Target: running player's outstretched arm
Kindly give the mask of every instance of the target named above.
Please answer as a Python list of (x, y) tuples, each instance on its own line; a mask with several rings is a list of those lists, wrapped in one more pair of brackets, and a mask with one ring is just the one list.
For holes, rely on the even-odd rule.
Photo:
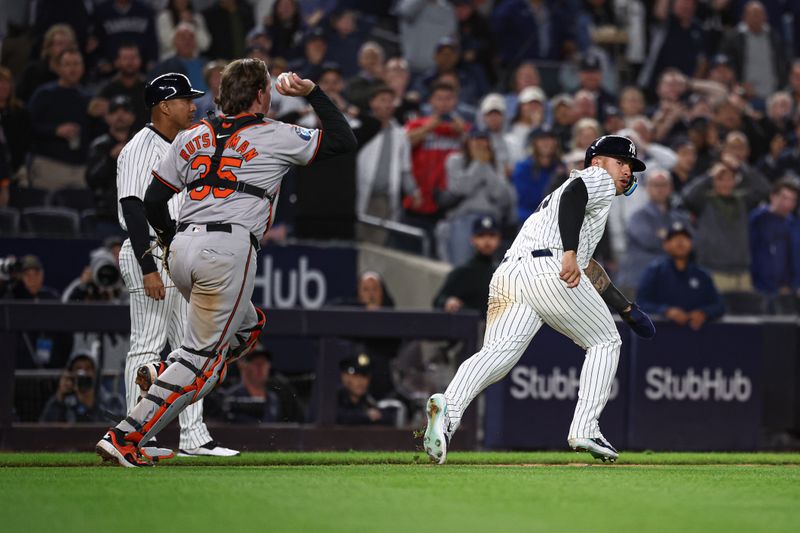
[(589, 263), (584, 271), (594, 287), (608, 305), (613, 308), (637, 335), (643, 338), (650, 339), (655, 335), (655, 328), (649, 317), (635, 303), (631, 303), (618, 289), (611, 281), (607, 273), (597, 261), (590, 259)]

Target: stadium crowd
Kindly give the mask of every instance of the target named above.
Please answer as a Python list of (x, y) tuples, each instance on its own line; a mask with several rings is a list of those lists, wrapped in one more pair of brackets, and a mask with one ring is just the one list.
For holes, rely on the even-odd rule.
[[(15, 232), (90, 234), (99, 238), (120, 235), (116, 199), (116, 158), (127, 141), (149, 118), (142, 98), (146, 80), (166, 72), (183, 72), (206, 96), (197, 101), (197, 119), (215, 112), (221, 72), (229, 59), (251, 57), (266, 60), (273, 79), (288, 69), (317, 82), (348, 117), (359, 141), (355, 170), (354, 212), (421, 228), (435, 244), (431, 255), (465, 268), (447, 282), (432, 304), (450, 311), (472, 306), (485, 314), (483, 293), (470, 286), (463, 297), (455, 293), (470, 280), (482, 283), (517, 228), (574, 168), (582, 168), (585, 149), (599, 135), (618, 133), (632, 138), (648, 167), (633, 197), (617, 197), (597, 256), (625, 293), (645, 292), (649, 309), (694, 328), (722, 313), (718, 293), (754, 312), (796, 313), (800, 289), (800, 2), (779, 0), (38, 0), (8, 2), (0, 60), (0, 218), (4, 236)], [(318, 127), (316, 116), (302, 100), (283, 97), (273, 90), (271, 117), (306, 127)], [(383, 228), (360, 226), (357, 239), (395, 247), (396, 241)], [(269, 238), (292, 237), (291, 203), (285, 202)], [(20, 285), (9, 288), (8, 297), (37, 297)], [(481, 235), (501, 235), (503, 244), (482, 244)], [(26, 259), (25, 272), (43, 269), (34, 259)]]

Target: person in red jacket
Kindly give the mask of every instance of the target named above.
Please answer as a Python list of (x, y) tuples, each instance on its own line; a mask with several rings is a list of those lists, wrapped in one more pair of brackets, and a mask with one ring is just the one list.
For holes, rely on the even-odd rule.
[(454, 113), (459, 100), (457, 90), (452, 84), (437, 82), (431, 87), (429, 101), (431, 108), (431, 115), (407, 122), (406, 127), (412, 148), (412, 171), (422, 198), (406, 197), (404, 201), (405, 214), (403, 218), (404, 222), (424, 229), (433, 238), (433, 229), (440, 216), (440, 211), (451, 206), (445, 205), (447, 199), (439, 192), (446, 190), (445, 161), (450, 153), (460, 150), (462, 137), (470, 128), (470, 124)]

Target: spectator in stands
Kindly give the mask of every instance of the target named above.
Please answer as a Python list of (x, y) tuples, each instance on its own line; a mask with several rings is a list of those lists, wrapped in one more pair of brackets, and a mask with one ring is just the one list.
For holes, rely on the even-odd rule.
[(588, 91), (594, 98), (598, 112), (597, 117), (601, 121), (605, 118), (603, 112), (607, 106), (616, 104), (617, 98), (605, 89), (602, 84), (603, 80), (603, 74), (601, 68), (601, 62), (597, 54), (587, 53), (581, 57), (578, 73), (579, 85), (577, 92), (582, 91)]
[(584, 118), (598, 119), (598, 106), (594, 93), (584, 90), (578, 90), (573, 97), (575, 116), (576, 120)]
[(621, 261), (621, 266), (615, 279), (615, 284), (632, 298), (646, 268), (657, 259), (664, 256), (662, 242), (668, 230), (676, 221), (688, 226), (688, 218), (687, 214), (674, 208), (671, 204), (672, 182), (670, 175), (666, 170), (659, 168), (648, 168), (645, 190), (648, 200), (644, 207), (634, 212), (625, 226), (626, 251)]
[(793, 106), (793, 111), (797, 112), (800, 107), (800, 59), (795, 58), (792, 63), (788, 78), (789, 82), (786, 90), (789, 92), (792, 98)]
[(573, 15), (563, 3), (549, 2), (545, 0), (506, 0), (492, 11), (492, 25), (497, 41), (497, 45), (501, 66), (512, 68), (524, 60), (558, 60), (571, 54), (576, 48), (572, 31), (573, 25), (570, 19)]
[(742, 190), (736, 191), (736, 171), (729, 163), (719, 162), (712, 167), (709, 175), (698, 178), (685, 188), (682, 194), (686, 208), (696, 217), (697, 237), (697, 258), (700, 265), (710, 271), (715, 285), (721, 292), (750, 290), (752, 286), (749, 272), (751, 260), (748, 239), (747, 217), (749, 212), (748, 201), (752, 202), (752, 193), (748, 192), (746, 183)]
[[(338, 64), (332, 63), (325, 63), (322, 68), (322, 72), (317, 82), (320, 87), (333, 102), (345, 115), (351, 123), (351, 127), (355, 127), (357, 123), (353, 118), (359, 115), (359, 109), (350, 103), (343, 94), (345, 86)], [(299, 118), (296, 119), (296, 123), (304, 127), (311, 128), (316, 128), (320, 126), (319, 120), (309, 105), (304, 105), (300, 108), (292, 107), (291, 100), (298, 100), (289, 98), (289, 99), (280, 100), (282, 104), (287, 100), (291, 101), (286, 105), (281, 107), (282, 114), (288, 109), (298, 114)]]
[(549, 184), (566, 174), (566, 170), (560, 156), (561, 152), (559, 142), (553, 129), (547, 126), (541, 126), (531, 132), (528, 143), (531, 148), (531, 156), (517, 164), (512, 176), (512, 182), (516, 190), (517, 202), (517, 220), (522, 223), (536, 210), (545, 195)]
[(181, 23), (187, 23), (193, 26), (199, 53), (204, 53), (210, 48), (211, 38), (203, 16), (193, 9), (191, 0), (168, 0), (167, 5), (157, 14), (156, 21), (157, 33), (159, 41), (159, 58), (163, 60), (176, 54), (173, 43), (176, 30)]
[(672, 143), (672, 148), (676, 155), (675, 164), (671, 167), (670, 172), (672, 180), (672, 188), (674, 192), (680, 194), (685, 186), (696, 177), (694, 170), (697, 159), (697, 155), (695, 145), (686, 137), (679, 137)]
[(58, 59), (64, 49), (76, 47), (77, 43), (74, 30), (67, 24), (56, 24), (48, 28), (44, 36), (40, 59), (27, 64), (19, 82), (17, 94), (22, 101), (28, 102), (38, 87), (58, 79)]
[(337, 7), (330, 15), (330, 31), (327, 36), (328, 48), (327, 58), (339, 64), (345, 77), (350, 78), (358, 73), (359, 67), (357, 60), (358, 53), (364, 41), (364, 33), (359, 27), (358, 11), (341, 7)]
[(695, 16), (696, 8), (696, 0), (655, 0), (653, 8), (653, 15), (658, 24), (651, 34), (650, 52), (639, 76), (638, 84), (643, 87), (650, 87), (664, 69), (675, 68), (686, 76), (697, 77), (704, 72), (706, 63), (705, 52), (704, 32)]
[(637, 301), (642, 310), (650, 314), (658, 314), (681, 326), (687, 325), (694, 330), (698, 330), (707, 322), (723, 315), (725, 307), (710, 275), (691, 261), (692, 243), (692, 236), (688, 226), (675, 222), (668, 231), (664, 239), (663, 247), (668, 256), (650, 265), (644, 273), (636, 295)]
[(306, 78), (314, 80), (318, 79), (323, 69), (323, 65), (327, 58), (328, 47), (323, 29), (319, 27), (315, 27), (308, 30), (304, 36), (303, 49), (303, 56), (290, 64), (290, 69), (298, 73), (302, 78)]
[[(541, 87), (541, 77), (538, 69), (534, 63), (527, 61), (522, 63), (513, 71), (510, 84), (510, 92), (504, 95), (506, 100), (507, 114), (507, 119), (509, 120), (520, 115), (518, 108), (522, 93), (526, 89), (530, 87), (537, 88), (541, 93), (541, 99), (544, 104), (546, 97)], [(525, 137), (530, 132), (526, 132)]]
[(58, 59), (59, 80), (40, 87), (34, 94), (29, 104), (32, 127), (32, 159), (30, 169), (30, 180), (33, 186), (53, 190), (69, 187), (79, 188), (85, 185), (85, 166), (88, 149), (88, 130), (89, 122), (87, 112), (89, 97), (79, 84), (84, 71), (83, 59), (77, 48), (68, 48), (62, 51)]
[(793, 105), (792, 98), (789, 92), (785, 91), (778, 91), (767, 97), (766, 108), (767, 112), (762, 124), (761, 130), (764, 132), (767, 139), (771, 138), (773, 133), (778, 132), (788, 135), (794, 128), (794, 124), (792, 119), (793, 113)]
[(457, 31), (457, 22), (453, 6), (448, 2), (421, 0), (399, 0), (395, 7), (395, 11), (400, 23), (399, 25), (401, 45), (403, 56), (407, 61), (413, 74), (419, 74), (433, 67), (433, 53), (437, 44), (441, 38), (454, 36)]
[(561, 150), (567, 150), (572, 136), (572, 128), (578, 119), (575, 107), (575, 101), (570, 95), (562, 93), (552, 98), (550, 102), (550, 106), (552, 110), (552, 129), (558, 140)]
[(387, 85), (393, 89), (395, 97), (395, 117), (399, 123), (404, 124), (419, 117), (420, 110), (420, 95), (415, 91), (409, 91), (408, 89), (411, 78), (409, 67), (407, 61), (402, 58), (392, 58), (387, 61), (384, 78)]
[(651, 113), (652, 119), (656, 127), (652, 137), (659, 142), (669, 142), (669, 138), (681, 127), (688, 114), (688, 110), (684, 98), (688, 89), (688, 81), (686, 75), (674, 68), (667, 68), (660, 75), (656, 90), (658, 101), (655, 110)]
[(720, 84), (728, 91), (738, 90), (740, 88), (737, 82), (737, 74), (731, 59), (727, 54), (719, 53), (712, 57), (709, 64), (708, 79)]
[(753, 207), (760, 202), (766, 200), (769, 193), (769, 184), (764, 176), (755, 168), (748, 163), (750, 152), (750, 147), (748, 139), (745, 134), (739, 131), (732, 131), (727, 134), (722, 148), (721, 159), (727, 161), (737, 173), (737, 183), (745, 183), (750, 194), (748, 198), (749, 207)]
[(208, 88), (207, 92), (201, 97), (195, 100), (197, 108), (195, 119), (200, 120), (207, 118), (209, 113), (216, 115), (221, 112), (215, 101), (219, 95), (222, 70), (226, 67), (228, 61), (220, 60), (215, 60), (206, 64), (203, 70), (203, 76)]
[[(55, 368), (62, 368), (69, 353), (70, 336), (66, 336), (50, 332), (36, 331), (27, 331), (20, 334), (17, 341), (16, 369), (27, 369), (44, 367)], [(4, 297), (7, 299), (33, 301), (55, 301), (59, 300), (59, 294), (56, 290), (44, 285), (45, 274), (40, 259), (33, 255), (26, 255), (18, 260), (18, 273), (7, 287)]]
[(519, 94), (516, 114), (513, 118), (506, 138), (510, 154), (510, 161), (513, 167), (528, 155), (528, 138), (532, 130), (544, 124), (546, 98), (545, 94), (539, 87), (531, 86), (522, 90)]
[(145, 79), (141, 72), (142, 65), (138, 46), (132, 43), (120, 44), (114, 63), (116, 74), (108, 83), (101, 87), (97, 95), (90, 101), (88, 113), (93, 117), (102, 118), (106, 115), (110, 101), (117, 96), (127, 96), (135, 116), (134, 127), (137, 130), (142, 128), (147, 122), (149, 118), (149, 110), (145, 107), (144, 97)]
[(570, 150), (584, 151), (590, 146), (592, 142), (600, 136), (603, 132), (598, 121), (593, 118), (581, 118), (573, 125), (571, 139), (569, 145)]
[(7, 174), (9, 178), (23, 168), (26, 161), (31, 141), (31, 126), (29, 110), (24, 107), (21, 101), (16, 98), (12, 72), (5, 67), (0, 67), (0, 138), (8, 156), (4, 158), (7, 165)]
[(371, 378), (371, 364), (370, 357), (366, 354), (361, 354), (356, 357), (343, 359), (340, 363), (340, 371), (341, 387), (338, 394), (336, 417), (336, 423), (346, 425), (384, 425), (392, 423), (390, 417), (383, 411), (377, 407), (377, 402), (369, 393)]
[(472, 229), (472, 236), (470, 241), (473, 253), (472, 258), (456, 267), (450, 272), (433, 300), (433, 308), (442, 309), (448, 312), (457, 312), (463, 309), (470, 309), (478, 311), (484, 319), (487, 312), (489, 283), (496, 266), (494, 257), (497, 252), (501, 242), (501, 231), (498, 223), (492, 216), (484, 216), (475, 220)]
[(95, 360), (88, 352), (76, 352), (70, 359), (66, 368), (60, 378), (56, 392), (48, 401), (44, 408), (40, 417), (40, 422), (84, 423), (106, 421), (110, 414), (124, 417), (125, 409), (124, 401), (120, 395), (108, 391), (97, 383), (97, 365)]
[(460, 88), (459, 96), (461, 101), (470, 105), (477, 105), (483, 95), (487, 93), (489, 89), (485, 75), (479, 67), (472, 63), (467, 63), (460, 60), (460, 50), (459, 43), (451, 37), (444, 37), (437, 43), (434, 54), (434, 66), (421, 75), (418, 81), (416, 89), (423, 95), (427, 95), (429, 86), (444, 73), (451, 73), (458, 77)]
[(626, 86), (621, 90), (619, 98), (619, 108), (622, 114), (625, 119), (632, 118), (646, 113), (646, 104), (644, 95), (639, 87), (633, 86)]
[(468, 260), (473, 252), (470, 242), (470, 235), (476, 221), (488, 216), (508, 226), (516, 224), (516, 196), (514, 188), (503, 174), (498, 171), (489, 134), (486, 130), (472, 130), (461, 151), (449, 155), (445, 163), (447, 192), (451, 197), (448, 202), (445, 218), (437, 228), (437, 240), (440, 259), (458, 265)]
[(86, 183), (93, 192), (96, 215), (96, 235), (102, 237), (119, 234), (121, 230), (118, 220), (117, 189), (116, 183), (117, 173), (117, 159), (122, 149), (132, 136), (132, 128), (135, 118), (132, 105), (127, 96), (120, 95), (111, 99), (105, 119), (109, 132), (94, 140), (90, 146), (87, 164)]
[(94, 13), (94, 27), (100, 46), (101, 59), (98, 66), (101, 72), (110, 74), (113, 60), (117, 55), (118, 48), (125, 43), (135, 43), (139, 49), (145, 68), (149, 70), (154, 66), (158, 58), (158, 37), (156, 33), (154, 12), (148, 4), (141, 0), (110, 0), (96, 6)]
[(636, 141), (637, 151), (639, 158), (645, 161), (648, 166), (656, 166), (664, 168), (671, 168), (676, 162), (677, 157), (674, 151), (670, 148), (656, 141), (653, 136), (655, 131), (654, 123), (644, 115), (630, 118), (627, 122), (628, 127), (635, 132), (637, 137)]
[[(4, 9), (12, 12), (14, 4), (22, 4), (28, 7), (35, 5), (32, 9), (27, 9), (32, 15), (31, 20), (33, 24), (32, 33), (34, 47), (32, 51), (36, 56), (47, 47), (48, 33), (54, 26), (69, 27), (72, 38), (69, 45), (78, 47), (80, 51), (90, 54), (97, 45), (97, 40), (92, 34), (92, 26), (94, 22), (92, 16), (93, 6), (82, 0), (39, 0), (35, 2), (7, 2)], [(36, 86), (33, 86), (27, 96), (31, 95)], [(56, 56), (60, 50), (52, 55)], [(46, 81), (51, 81), (56, 78), (52, 78)]]
[(272, 373), (272, 353), (260, 344), (245, 358), (241, 358), (236, 362), (241, 378), (241, 383), (229, 387), (222, 392), (224, 417), (226, 421), (241, 424), (303, 422), (303, 414), (293, 387), (283, 378)]
[(404, 199), (404, 222), (420, 227), (431, 234), (439, 215), (440, 208), (435, 197), (438, 191), (446, 189), (445, 161), (448, 156), (461, 148), (461, 138), (471, 126), (455, 112), (458, 100), (457, 91), (451, 84), (435, 83), (431, 90), (429, 101), (432, 111), (431, 115), (411, 121), (406, 126), (407, 131), (412, 148), (412, 170), (423, 200), (419, 206), (414, 206), (411, 198)]
[(729, 33), (721, 47), (723, 51), (732, 58), (737, 69), (737, 76), (749, 90), (750, 96), (765, 99), (772, 93), (785, 85), (788, 68), (784, 44), (779, 32), (769, 26), (764, 6), (760, 1), (748, 1), (742, 12), (741, 23)]
[(693, 174), (698, 175), (706, 172), (717, 159), (720, 141), (717, 128), (715, 124), (705, 117), (700, 116), (694, 118), (689, 122), (688, 137), (695, 150), (695, 165), (693, 169)]
[(472, 0), (452, 0), (458, 24), (458, 39), (463, 50), (462, 57), (463, 61), (477, 65), (482, 71), (489, 83), (493, 85), (497, 82), (497, 75), (495, 71), (495, 48), (494, 44), (495, 38), (492, 33), (490, 24), (486, 16), (477, 9)]
[[(421, 201), (421, 197), (411, 172), (410, 145), (404, 129), (394, 118), (395, 108), (395, 92), (389, 87), (385, 85), (375, 88), (369, 102), (370, 114), (361, 117), (361, 126), (354, 131), (359, 145), (357, 160), (357, 213), (395, 221), (399, 220), (402, 212), (402, 200), (404, 196), (412, 196), (417, 206)], [(361, 225), (359, 229), (359, 240), (382, 245), (386, 244), (388, 233), (382, 228)]]
[[(272, 39), (273, 45), (271, 51), (272, 55), (290, 61), (300, 56), (300, 46), (303, 38), (304, 26), (297, 0), (275, 0), (269, 22), (266, 29)], [(216, 57), (234, 58), (239, 56), (233, 55), (232, 49), (217, 52), (214, 47), (215, 41), (214, 33), (212, 30), (212, 47), (211, 56)], [(221, 39), (231, 39), (222, 34)], [(233, 1), (227, 0), (228, 5)], [(222, 27), (221, 33), (226, 30)], [(227, 54), (220, 52), (228, 52)]]
[(766, 141), (763, 139), (764, 133), (755, 120), (754, 111), (746, 105), (745, 101), (737, 97), (729, 97), (715, 106), (713, 120), (717, 127), (719, 137), (727, 142), (729, 134), (734, 133), (739, 134), (743, 133), (747, 142), (747, 159), (756, 160), (767, 151)]
[(793, 257), (799, 250), (793, 250), (792, 234), (793, 228), (797, 223), (795, 217), (800, 189), (796, 181), (784, 179), (775, 183), (770, 194), (768, 205), (757, 208), (750, 215), (749, 221), (750, 239), (750, 247), (752, 259), (751, 272), (754, 287), (758, 291), (771, 298), (781, 295), (796, 293), (799, 288), (800, 274), (794, 270)]
[(362, 45), (358, 55), (358, 61), (360, 70), (358, 74), (347, 81), (344, 93), (347, 100), (362, 111), (367, 111), (369, 107), (369, 97), (374, 88), (384, 83), (383, 79), (385, 72), (385, 55), (382, 47), (377, 42), (369, 41)]
[(205, 58), (199, 56), (194, 26), (190, 23), (185, 22), (178, 24), (174, 32), (173, 43), (175, 50), (175, 55), (165, 59), (158, 63), (147, 76), (151, 79), (170, 72), (176, 72), (186, 75), (195, 89), (203, 91), (207, 91), (207, 87), (203, 73), (203, 69), (206, 62)]
[(491, 144), (495, 159), (497, 171), (504, 177), (510, 177), (513, 168), (510, 149), (506, 137), (504, 127), (506, 106), (504, 97), (497, 93), (490, 93), (485, 96), (481, 103), (480, 108), (481, 118), (490, 137)]

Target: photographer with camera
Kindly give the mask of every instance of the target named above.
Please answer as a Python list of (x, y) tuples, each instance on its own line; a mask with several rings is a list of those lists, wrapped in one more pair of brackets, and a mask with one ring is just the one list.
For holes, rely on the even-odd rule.
[[(65, 290), (62, 298), (62, 302), (104, 302), (114, 304), (127, 303), (129, 296), (121, 277), (119, 266), (119, 253), (122, 243), (120, 237), (109, 237), (104, 242), (104, 246), (91, 251), (89, 264), (84, 269), (80, 277), (73, 280)], [(130, 345), (127, 336), (114, 333), (77, 332), (74, 335), (74, 350), (86, 350), (91, 351), (96, 344), (100, 344), (99, 359), (101, 368), (108, 370), (120, 370), (124, 365), (125, 358)]]
[(48, 401), (44, 408), (40, 417), (40, 422), (58, 422), (79, 423), (105, 421), (111, 416), (124, 414), (125, 410), (124, 402), (121, 396), (109, 392), (97, 385), (97, 373), (95, 359), (87, 352), (80, 351), (74, 353), (59, 380), (58, 387), (55, 393)]

